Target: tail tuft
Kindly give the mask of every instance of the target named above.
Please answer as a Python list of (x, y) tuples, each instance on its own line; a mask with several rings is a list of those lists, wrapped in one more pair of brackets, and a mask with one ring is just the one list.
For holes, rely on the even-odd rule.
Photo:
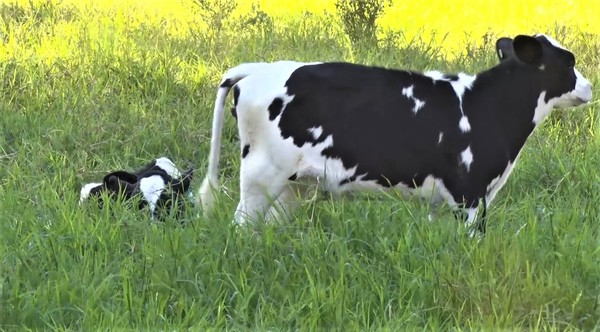
[(215, 200), (215, 192), (219, 191), (220, 185), (217, 179), (210, 180), (207, 176), (203, 181), (199, 190), (198, 194), (202, 210), (205, 216), (209, 216), (212, 212), (214, 206)]

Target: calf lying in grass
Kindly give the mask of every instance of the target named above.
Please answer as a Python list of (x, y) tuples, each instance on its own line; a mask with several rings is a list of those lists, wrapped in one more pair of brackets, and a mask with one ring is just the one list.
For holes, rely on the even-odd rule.
[(137, 209), (148, 207), (153, 217), (174, 212), (180, 217), (184, 207), (184, 194), (189, 191), (193, 173), (193, 168), (181, 173), (172, 161), (165, 157), (161, 157), (151, 162), (136, 172), (129, 172), (120, 170), (109, 173), (105, 175), (102, 182), (85, 184), (80, 191), (80, 204), (89, 199), (93, 199), (100, 207), (104, 207), (104, 199), (116, 200), (120, 198), (127, 201), (137, 198)]

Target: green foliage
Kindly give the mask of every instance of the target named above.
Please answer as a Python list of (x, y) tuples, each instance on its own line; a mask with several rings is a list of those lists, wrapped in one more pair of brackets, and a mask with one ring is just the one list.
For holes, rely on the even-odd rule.
[(377, 45), (377, 27), (376, 20), (380, 17), (387, 6), (391, 5), (391, 0), (336, 0), (335, 5), (338, 14), (342, 22), (345, 31), (351, 42), (355, 47), (362, 46), (372, 47)]
[[(163, 154), (180, 164), (194, 163), (198, 170), (194, 188), (198, 188), (205, 169), (216, 83), (225, 68), (241, 62), (280, 59), (313, 60), (348, 60), (390, 67), (476, 72), (494, 63), (493, 37), (487, 36), (481, 48), (466, 44), (466, 55), (450, 61), (434, 46), (419, 40), (403, 42), (401, 34), (387, 33), (376, 53), (364, 45), (354, 53), (348, 50), (342, 30), (332, 18), (315, 18), (308, 13), (279, 27), (257, 9), (246, 26), (227, 21), (217, 47), (203, 43), (213, 32), (197, 31), (185, 39), (169, 35), (161, 25), (132, 26), (130, 20), (57, 7), (44, 17), (66, 18), (77, 33), (65, 39), (69, 50), (54, 56), (34, 56), (31, 52), (54, 39), (59, 30), (56, 18), (38, 21), (36, 11), (17, 6), (9, 8), (19, 19), (4, 21), (11, 39), (19, 41), (0, 65), (0, 330), (271, 330), (412, 330), (598, 330), (600, 326), (600, 135), (598, 103), (556, 113), (533, 134), (507, 184), (489, 210), (489, 234), (480, 244), (467, 238), (448, 210), (442, 209), (436, 222), (427, 222), (428, 208), (414, 200), (402, 200), (393, 194), (381, 196), (360, 195), (354, 200), (320, 196), (306, 203), (290, 223), (257, 227), (256, 233), (239, 231), (229, 224), (237, 201), (239, 150), (234, 119), (226, 118), (222, 163), (225, 190), (213, 218), (200, 218), (192, 207), (185, 216), (185, 227), (173, 219), (160, 223), (117, 202), (105, 210), (77, 203), (80, 186), (113, 169), (132, 168)], [(576, 30), (560, 38), (576, 53), (580, 70), (598, 85), (598, 41)]]
[(237, 0), (192, 0), (198, 7), (198, 14), (209, 27), (209, 31), (213, 32), (213, 38), (217, 36), (221, 33), (223, 28), (231, 18), (233, 12), (238, 6)]

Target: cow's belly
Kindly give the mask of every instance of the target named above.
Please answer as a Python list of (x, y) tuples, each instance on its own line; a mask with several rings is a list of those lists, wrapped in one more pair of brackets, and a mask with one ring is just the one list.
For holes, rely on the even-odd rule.
[(321, 152), (330, 145), (330, 141), (327, 140), (315, 146), (311, 144), (306, 144), (301, 148), (301, 156), (298, 163), (296, 175), (299, 180), (312, 183), (316, 182), (320, 189), (329, 192), (336, 194), (341, 194), (345, 192), (358, 191), (396, 191), (406, 198), (413, 197), (421, 198), (428, 201), (432, 204), (438, 204), (446, 200), (451, 206), (455, 205), (453, 197), (445, 187), (442, 180), (431, 175), (425, 177), (420, 186), (410, 186), (406, 183), (400, 183), (392, 187), (382, 185), (374, 180), (365, 179), (367, 174), (361, 174), (357, 172), (357, 167), (346, 168), (340, 159), (324, 157)]

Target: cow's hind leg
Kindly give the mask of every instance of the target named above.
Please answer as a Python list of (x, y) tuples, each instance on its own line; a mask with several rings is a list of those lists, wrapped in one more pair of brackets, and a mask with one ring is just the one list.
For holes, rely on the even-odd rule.
[(270, 159), (263, 155), (257, 153), (251, 154), (242, 160), (240, 170), (240, 200), (235, 215), (235, 222), (242, 225), (248, 221), (253, 222), (264, 218), (267, 211), (277, 197), (279, 197), (284, 190), (289, 176), (286, 173), (274, 166)]
[(310, 184), (288, 181), (283, 191), (276, 201), (271, 207), (267, 215), (268, 220), (280, 221), (286, 221), (290, 219), (295, 211), (299, 208), (304, 199), (308, 194), (310, 188)]

